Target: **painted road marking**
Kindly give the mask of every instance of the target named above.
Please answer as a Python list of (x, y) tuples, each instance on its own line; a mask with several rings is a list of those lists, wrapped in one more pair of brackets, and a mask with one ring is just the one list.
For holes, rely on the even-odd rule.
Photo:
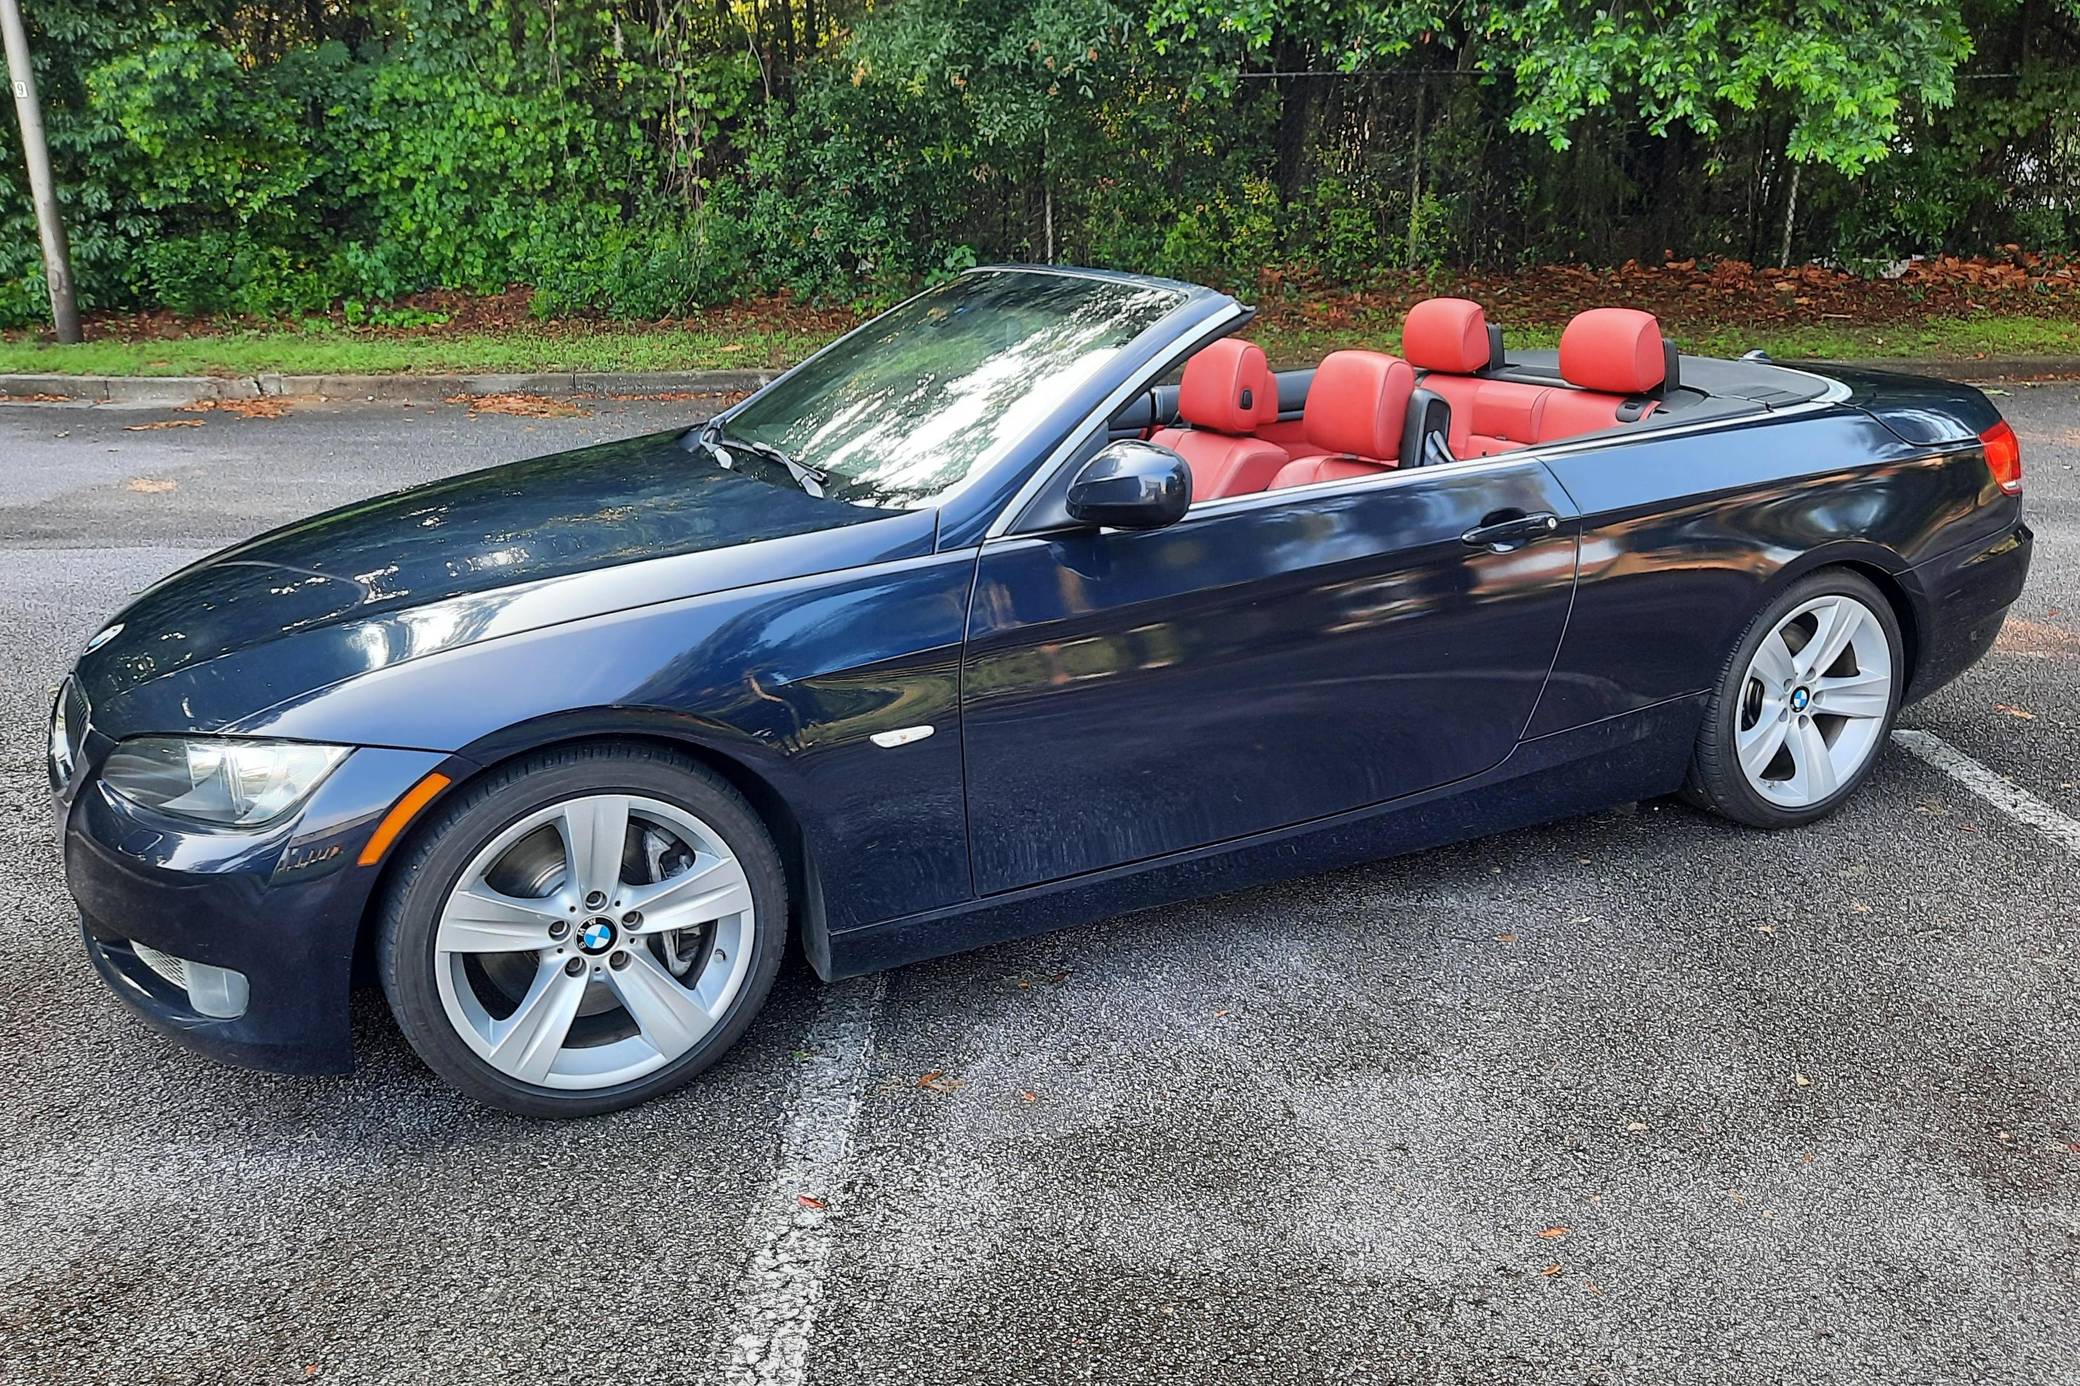
[(1894, 740), (1919, 758), (1949, 775), (1963, 786), (2015, 820), (2041, 832), (2076, 855), (2080, 855), (2080, 822), (2014, 784), (2011, 780), (1970, 757), (1932, 731), (1900, 729), (1892, 733)]
[(882, 974), (829, 986), (802, 1042), (803, 1051), (780, 1140), (776, 1170), (747, 1227), (748, 1260), (732, 1299), (725, 1340), (717, 1353), (711, 1378), (734, 1386), (799, 1386), (803, 1382), (832, 1247), (831, 1218), (845, 1196), (854, 1135), (873, 1054), (875, 1020), (886, 990)]

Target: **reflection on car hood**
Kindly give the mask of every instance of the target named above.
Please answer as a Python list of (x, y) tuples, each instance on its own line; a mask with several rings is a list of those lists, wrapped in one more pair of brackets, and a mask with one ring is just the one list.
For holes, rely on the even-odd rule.
[[(772, 478), (727, 469), (676, 433), (646, 436), (496, 467), (358, 503), (290, 525), (202, 560), (153, 586), (113, 620), (109, 633), (79, 663), (81, 683), (97, 710), (145, 685), (181, 684), (179, 706), (207, 722), (187, 696), (205, 683), (241, 685), (228, 704), (246, 711), (366, 669), (541, 624), (904, 553), (930, 537), (930, 516), (856, 506), (809, 496), (775, 468)], [(858, 542), (817, 541), (840, 530), (859, 531)], [(226, 659), (268, 645), (268, 660)]]

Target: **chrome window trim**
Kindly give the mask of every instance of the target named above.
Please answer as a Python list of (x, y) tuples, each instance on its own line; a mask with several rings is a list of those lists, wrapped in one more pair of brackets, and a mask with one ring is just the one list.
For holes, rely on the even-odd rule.
[[(1301, 485), (1194, 502), (1177, 524), (1186, 526), (1200, 516), (1216, 516), (1279, 504), (1296, 495), (1313, 498), (1385, 489), (1441, 474), (1454, 476), (1475, 475), (1529, 462), (1543, 464), (1555, 458), (1589, 453), (1642, 440), (1640, 435), (1621, 434), (1522, 449), (1430, 467), (1389, 469), (1372, 476), (1330, 479)], [(1847, 386), (1815, 376), (1832, 387), (1824, 396), (1744, 419), (1701, 420), (1651, 431), (1654, 439), (1686, 436), (1711, 431), (1723, 431), (1744, 421), (1754, 424), (1811, 413), (1839, 403), (1850, 395)], [(985, 544), (999, 538), (1042, 541), (1062, 531), (1053, 530), (1007, 535), (994, 528), (984, 536)], [(1076, 435), (1080, 439), (1088, 432), (1087, 428)]]
[[(1445, 465), (1451, 475), (1467, 475), (1526, 460), (1543, 462), (1556, 457), (1571, 456), (1644, 440), (1679, 437), (1803, 415), (1847, 401), (1853, 393), (1845, 383), (1814, 373), (1772, 363), (1774, 369), (1813, 380), (1825, 386), (1820, 396), (1755, 415), (1695, 421), (1631, 433), (1619, 433), (1520, 449)], [(1095, 416), (1052, 453), (1002, 511), (983, 536), (984, 543), (1010, 536), (1010, 525), (1076, 449), (1132, 396), (1161, 374), (1164, 367), (1152, 367), (1134, 377), (1108, 398)], [(1178, 524), (1190, 523), (1195, 516), (1273, 504), (1293, 493), (1315, 496), (1376, 489), (1434, 473), (1438, 468), (1389, 469), (1376, 476), (1332, 479), (1290, 487), (1194, 502)], [(1208, 320), (1210, 328), (1243, 311), (1238, 304), (1231, 312)], [(1034, 532), (1036, 537), (1058, 531)]]

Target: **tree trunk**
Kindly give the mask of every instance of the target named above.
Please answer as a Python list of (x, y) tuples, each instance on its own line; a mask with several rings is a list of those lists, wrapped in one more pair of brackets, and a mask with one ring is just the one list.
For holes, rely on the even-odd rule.
[(1426, 73), (1419, 77), (1413, 126), (1413, 145), (1411, 161), (1410, 204), (1407, 228), (1406, 267), (1413, 271), (1417, 266), (1419, 217), (1421, 205), (1424, 146), (1424, 132), (1429, 81)]
[[(1314, 79), (1302, 76), (1284, 76), (1275, 79), (1281, 102), (1276, 137), (1276, 182), (1281, 199), (1288, 202), (1297, 194), (1303, 169)], [(1301, 71), (1309, 60), (1306, 50), (1288, 39), (1280, 43), (1274, 51), (1274, 64), (1281, 72)]]
[(26, 33), (17, 0), (0, 0), (0, 30), (20, 124), (29, 188), (39, 231), (55, 332), (59, 343), (74, 344), (83, 340), (74, 294), (68, 245), (55, 190)]
[(1780, 267), (1789, 267), (1791, 260), (1792, 236), (1803, 163), (1794, 163), (1788, 190), (1778, 263)]

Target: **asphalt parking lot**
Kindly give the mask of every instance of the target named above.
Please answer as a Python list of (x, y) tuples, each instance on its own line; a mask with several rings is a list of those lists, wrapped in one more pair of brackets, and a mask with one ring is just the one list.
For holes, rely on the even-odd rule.
[[(358, 1018), (364, 1068), (351, 1079), (293, 1080), (226, 1070), (175, 1050), (124, 1015), (84, 962), (51, 840), (41, 759), (48, 694), (86, 637), (134, 590), (200, 553), (317, 509), (452, 471), (683, 421), (688, 404), (604, 402), (577, 419), (472, 415), (458, 406), (300, 405), (278, 419), (37, 405), (0, 406), (0, 890), (12, 908), (0, 953), (0, 1382), (610, 1381), (953, 1382), (2072, 1382), (2080, 1371), (2080, 839), (2059, 826), (2080, 818), (2080, 386), (2014, 385), (1997, 400), (2023, 435), (2037, 567), (1994, 655), (1902, 721), (1939, 737), (1957, 774), (1895, 745), (1857, 801), (1824, 825), (1772, 837), (1654, 803), (825, 987), (792, 966), (747, 1041), (691, 1091), (606, 1121), (539, 1126), (470, 1107), (435, 1084), (369, 996)], [(1969, 788), (1977, 766), (2034, 797), (2020, 818)]]

